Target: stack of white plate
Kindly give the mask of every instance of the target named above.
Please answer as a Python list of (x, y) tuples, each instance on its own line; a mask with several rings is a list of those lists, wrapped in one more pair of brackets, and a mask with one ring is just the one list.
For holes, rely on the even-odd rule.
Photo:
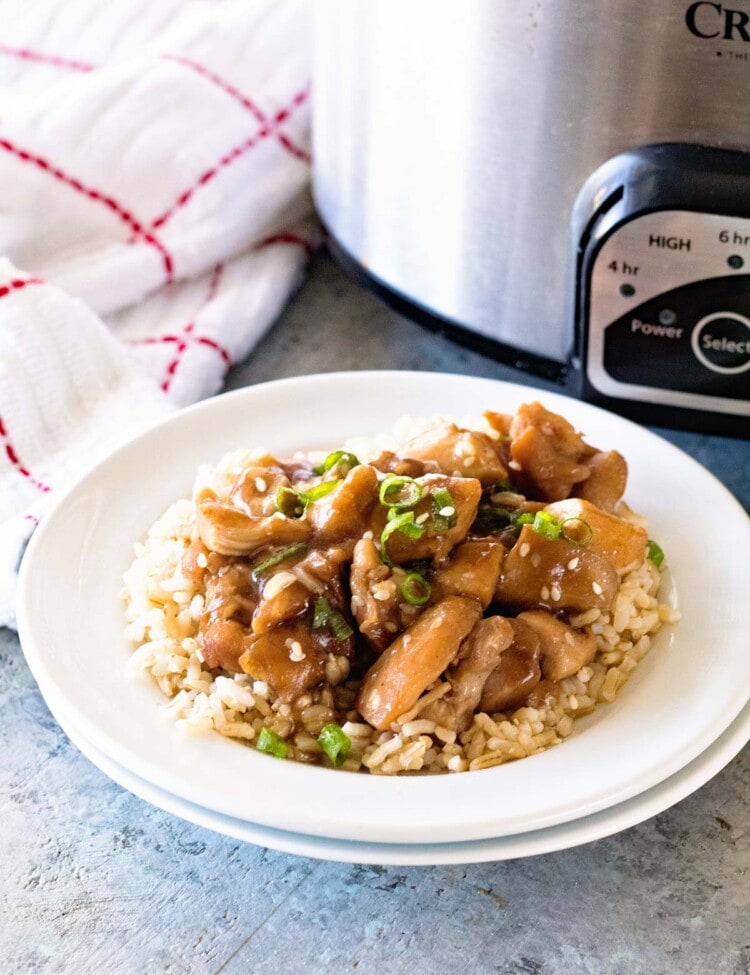
[[(375, 372), (325, 375), (271, 383), (213, 399), (181, 413), (123, 447), (83, 478), (57, 505), (33, 538), (23, 562), (19, 604), (19, 632), (26, 657), (50, 708), (68, 735), (99, 768), (135, 794), (185, 819), (248, 842), (310, 856), (365, 863), (423, 864), (496, 860), (558, 850), (606, 836), (651, 817), (703, 785), (741, 749), (750, 735), (749, 577), (750, 527), (743, 509), (708, 471), (665, 441), (624, 420), (571, 399), (489, 380), (421, 373)], [(614, 701), (577, 722), (572, 736), (559, 746), (535, 757), (484, 771), (455, 775), (391, 777), (353, 774), (273, 759), (217, 734), (187, 736), (177, 728), (160, 692), (148, 679), (131, 675), (120, 590), (133, 545), (171, 502), (189, 494), (197, 467), (239, 447), (261, 446), (284, 456), (301, 449), (335, 449), (346, 437), (386, 432), (398, 416), (477, 415), (486, 409), (511, 412), (536, 397), (567, 418), (596, 446), (618, 450), (629, 460), (628, 504), (648, 517), (650, 530), (667, 554), (668, 568), (661, 597), (681, 610), (682, 622), (659, 631), (651, 651)]]

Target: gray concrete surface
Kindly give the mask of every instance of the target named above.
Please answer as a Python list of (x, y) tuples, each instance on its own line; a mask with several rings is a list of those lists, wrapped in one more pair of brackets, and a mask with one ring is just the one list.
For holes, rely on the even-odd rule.
[[(748, 749), (697, 793), (652, 820), (619, 835), (580, 848), (525, 860), (461, 867), (407, 868), (332, 864), (285, 855), (230, 840), (161, 812), (116, 786), (77, 751), (51, 717), (26, 666), (15, 634), (0, 630), (0, 972), (4, 975), (152, 975), (245, 975), (249, 973), (389, 975), (747, 975), (750, 971), (750, 753)], [(326, 257), (319, 257), (304, 288), (252, 357), (229, 376), (230, 388), (294, 374), (365, 367), (443, 370), (518, 380), (514, 373), (407, 323), (346, 280)], [(667, 436), (715, 471), (747, 507), (750, 500), (750, 443), (671, 432)]]

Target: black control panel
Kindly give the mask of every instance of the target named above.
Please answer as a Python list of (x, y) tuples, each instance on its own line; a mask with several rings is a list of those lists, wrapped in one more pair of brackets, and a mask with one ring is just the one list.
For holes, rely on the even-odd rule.
[(578, 392), (584, 398), (647, 422), (750, 437), (750, 153), (679, 145), (662, 145), (636, 150), (611, 160), (588, 181), (576, 204), (574, 222), (578, 251), (576, 294), (577, 363), (580, 385)]

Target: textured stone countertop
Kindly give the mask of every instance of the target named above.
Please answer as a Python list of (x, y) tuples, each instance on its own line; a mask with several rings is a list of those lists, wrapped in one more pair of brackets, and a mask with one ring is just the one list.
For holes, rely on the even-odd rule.
[[(51, 717), (28, 670), (14, 633), (0, 630), (0, 972), (4, 975), (109, 975), (246, 973), (353, 975), (579, 975), (742, 975), (750, 972), (750, 750), (746, 750), (698, 792), (662, 814), (619, 835), (564, 852), (493, 864), (424, 868), (362, 866), (316, 861), (246, 845), (190, 824), (146, 804), (113, 783), (78, 752)], [(442, 370), (518, 380), (512, 371), (453, 345), (405, 321), (348, 281), (325, 257), (319, 257), (305, 286), (250, 360), (231, 374), (230, 388), (296, 374), (367, 367)], [(747, 506), (750, 501), (750, 443), (660, 430), (712, 470)]]

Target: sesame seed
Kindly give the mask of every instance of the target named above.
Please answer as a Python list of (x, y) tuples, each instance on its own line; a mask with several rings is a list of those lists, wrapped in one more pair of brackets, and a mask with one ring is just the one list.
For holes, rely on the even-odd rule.
[(289, 659), (293, 662), (299, 662), (305, 658), (305, 654), (300, 643), (294, 639), (290, 644), (290, 648)]
[(574, 557), (567, 563), (567, 567), (569, 570), (573, 570), (577, 568), (579, 564), (579, 557)]
[(547, 586), (543, 586), (540, 591), (541, 600), (548, 601), (550, 597), (550, 591)]
[(530, 551), (530, 547), (529, 543), (524, 542), (520, 548), (519, 553), (521, 557), (526, 557)]
[(476, 459), (475, 455), (470, 455), (464, 459), (463, 464), (464, 467), (467, 468), (471, 467), (475, 463)]
[(566, 632), (564, 635), (564, 639), (568, 644), (573, 645), (575, 641), (573, 636), (570, 632)]
[(429, 512), (425, 512), (417, 517), (415, 520), (415, 524), (424, 524), (428, 520), (429, 516)]
[(397, 632), (398, 628), (397, 624), (391, 621), (386, 621), (384, 625), (385, 630), (391, 633)]
[(513, 470), (518, 471), (522, 470), (522, 467), (520, 463), (514, 460), (511, 460), (508, 465), (509, 468)]
[(368, 530), (362, 535), (363, 539), (372, 540), (373, 538), (373, 532)]
[(201, 568), (206, 568), (208, 564), (207, 557), (205, 553), (199, 553), (196, 561), (198, 566)]
[(384, 601), (388, 600), (389, 596), (389, 592), (383, 589), (379, 589), (375, 591), (374, 590), (373, 595), (374, 599), (380, 601)]
[(445, 506), (439, 510), (439, 515), (443, 517), (450, 517), (455, 514), (455, 508), (451, 506)]
[(597, 595), (601, 595), (603, 591), (601, 585), (597, 582), (593, 582), (592, 584), (592, 588), (593, 592)]
[(539, 566), (541, 561), (541, 557), (538, 553), (534, 553), (531, 558), (531, 563), (535, 568)]
[(552, 601), (559, 601), (561, 598), (561, 590), (557, 585), (553, 585), (550, 590), (551, 594)]
[(267, 483), (264, 478), (258, 476), (255, 480), (255, 487), (259, 493), (264, 493), (267, 489)]
[(272, 576), (265, 585), (263, 589), (263, 595), (265, 599), (272, 599), (291, 584), (297, 582), (297, 577), (292, 573), (288, 571), (281, 571)]

